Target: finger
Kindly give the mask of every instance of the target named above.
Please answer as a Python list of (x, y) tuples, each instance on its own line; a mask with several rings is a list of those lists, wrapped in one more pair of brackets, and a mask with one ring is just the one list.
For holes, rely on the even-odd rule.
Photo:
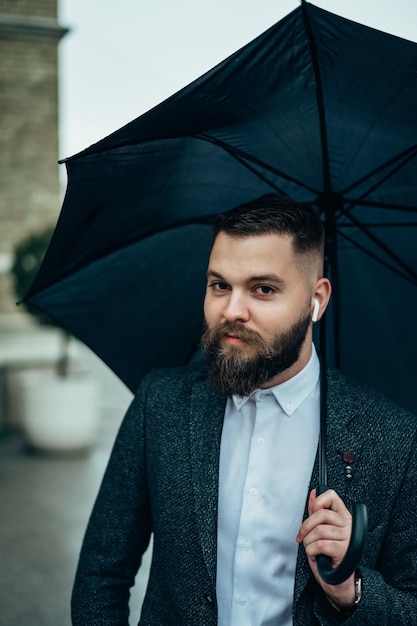
[(322, 554), (339, 561), (344, 557), (349, 543), (349, 535), (342, 529), (335, 529), (325, 535), (312, 533), (307, 536), (304, 541), (304, 547), (308, 556), (315, 556)]
[(307, 555), (314, 561), (316, 556), (320, 554), (324, 554), (334, 560), (337, 565), (343, 558), (346, 552), (349, 543), (350, 531), (347, 527), (342, 527), (325, 525), (321, 525), (313, 529), (313, 531), (307, 534), (304, 538), (303, 544)]
[(303, 539), (316, 528), (332, 526), (343, 528), (350, 528), (351, 524), (351, 517), (348, 511), (346, 517), (330, 509), (319, 509), (303, 522), (297, 534), (296, 540), (300, 543), (305, 540)]
[(312, 514), (320, 509), (330, 509), (333, 511), (341, 513), (343, 515), (347, 513), (348, 511), (343, 501), (334, 490), (330, 489), (323, 493), (318, 496), (314, 498), (309, 499), (309, 509), (311, 505), (311, 511), (310, 515)]
[(309, 559), (311, 559), (314, 563), (318, 555), (325, 555), (333, 561), (334, 566), (337, 566), (343, 559), (346, 553), (346, 543), (342, 542), (321, 540), (305, 546), (305, 551)]
[(317, 496), (316, 493), (316, 489), (313, 489), (310, 493), (308, 503), (308, 512), (310, 516), (313, 512), (313, 505), (315, 500)]
[(322, 525), (325, 526), (341, 526), (339, 527), (349, 526), (351, 518), (350, 514), (347, 510), (347, 515), (345, 516), (330, 509), (320, 509), (303, 521), (297, 534), (306, 535), (318, 526)]
[(313, 530), (304, 537), (303, 543), (306, 548), (314, 543), (331, 541), (334, 542), (345, 542), (349, 540), (349, 529), (346, 527), (322, 525), (313, 529)]

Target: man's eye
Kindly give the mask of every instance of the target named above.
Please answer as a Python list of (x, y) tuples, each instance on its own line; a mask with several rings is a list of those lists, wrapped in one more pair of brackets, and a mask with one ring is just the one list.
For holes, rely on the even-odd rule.
[(268, 295), (273, 293), (276, 291), (271, 287), (266, 285), (262, 285), (255, 288), (256, 293), (257, 293), (261, 295)]
[(210, 286), (216, 290), (221, 291), (227, 290), (228, 286), (226, 283), (222, 282), (215, 282), (210, 284)]

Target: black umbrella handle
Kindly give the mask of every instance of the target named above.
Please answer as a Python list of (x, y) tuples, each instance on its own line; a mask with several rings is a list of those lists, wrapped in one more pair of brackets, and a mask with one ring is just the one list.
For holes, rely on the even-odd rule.
[[(367, 506), (362, 503), (354, 503), (352, 514), (352, 529), (351, 536), (347, 551), (342, 561), (338, 566), (334, 568), (330, 557), (323, 555), (318, 555), (316, 561), (319, 574), (326, 584), (337, 585), (347, 580), (356, 569), (360, 561), (367, 535), (368, 525)], [(328, 489), (322, 486), (317, 489), (318, 496)]]

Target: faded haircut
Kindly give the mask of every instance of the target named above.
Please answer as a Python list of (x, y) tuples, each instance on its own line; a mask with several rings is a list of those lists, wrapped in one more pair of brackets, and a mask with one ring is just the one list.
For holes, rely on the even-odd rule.
[(319, 216), (318, 210), (313, 206), (297, 202), (287, 197), (276, 194), (267, 194), (246, 203), (242, 204), (228, 212), (222, 213), (218, 215), (214, 225), (214, 239), (221, 232), (233, 237), (245, 237), (272, 234), (278, 234), (292, 236), (294, 249), (298, 253), (316, 252), (323, 256), (324, 240), (324, 228)]

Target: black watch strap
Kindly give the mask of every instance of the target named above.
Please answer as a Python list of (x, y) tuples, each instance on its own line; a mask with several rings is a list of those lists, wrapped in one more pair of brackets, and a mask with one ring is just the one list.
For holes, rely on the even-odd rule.
[(362, 598), (362, 576), (360, 571), (356, 569), (355, 576), (355, 599), (354, 603), (346, 605), (339, 604), (334, 601), (331, 597), (326, 594), (326, 598), (333, 608), (339, 613), (345, 616), (349, 616), (354, 613)]

